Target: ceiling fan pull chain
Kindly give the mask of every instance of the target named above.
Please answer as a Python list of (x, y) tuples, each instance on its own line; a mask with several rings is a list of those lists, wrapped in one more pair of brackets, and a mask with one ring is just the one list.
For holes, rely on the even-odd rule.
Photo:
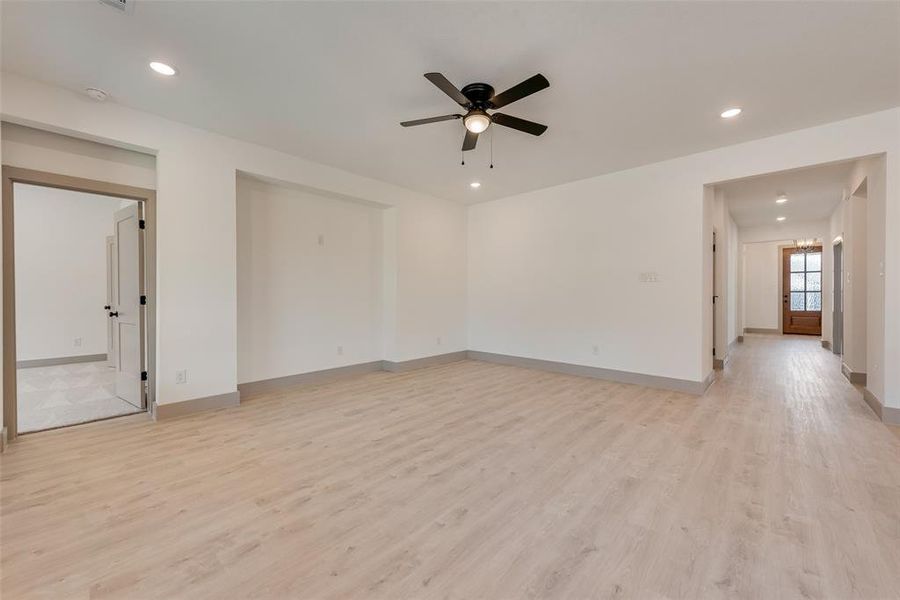
[(494, 169), (493, 160), (493, 138), (494, 136), (493, 129), (491, 129), (490, 136), (490, 169)]
[(465, 166), (464, 154), (465, 153), (461, 151), (461, 156), (462, 160), (461, 161), (461, 165)]

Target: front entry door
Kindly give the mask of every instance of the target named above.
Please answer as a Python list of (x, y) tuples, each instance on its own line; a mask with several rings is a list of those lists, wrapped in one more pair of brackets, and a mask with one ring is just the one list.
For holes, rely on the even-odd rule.
[(118, 397), (139, 408), (145, 408), (142, 375), (144, 361), (143, 326), (140, 298), (143, 293), (142, 252), (139, 224), (140, 215), (138, 202), (116, 212), (114, 217), (115, 247), (113, 298), (109, 315), (113, 323), (116, 379), (115, 390)]
[(783, 249), (783, 334), (794, 334), (821, 335), (822, 297), (822, 247), (815, 247), (810, 253), (791, 247)]

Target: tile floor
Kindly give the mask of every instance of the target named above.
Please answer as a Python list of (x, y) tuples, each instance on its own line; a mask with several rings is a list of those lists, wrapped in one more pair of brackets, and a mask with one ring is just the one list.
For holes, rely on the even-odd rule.
[(140, 412), (137, 408), (116, 397), (114, 392), (115, 372), (105, 361), (17, 369), (18, 395), (18, 433), (36, 431)]

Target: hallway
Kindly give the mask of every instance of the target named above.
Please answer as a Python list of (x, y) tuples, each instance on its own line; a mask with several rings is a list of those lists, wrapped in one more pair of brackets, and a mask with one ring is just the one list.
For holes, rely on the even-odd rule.
[(144, 415), (24, 436), (2, 456), (2, 592), (5, 597), (103, 597), (516, 598), (659, 597), (682, 598), (888, 598), (900, 588), (900, 439), (889, 432), (840, 373), (837, 358), (811, 338), (749, 335), (704, 397), (468, 360), (404, 373), (377, 372), (324, 385), (301, 387), (244, 398), (241, 406), (153, 424)]

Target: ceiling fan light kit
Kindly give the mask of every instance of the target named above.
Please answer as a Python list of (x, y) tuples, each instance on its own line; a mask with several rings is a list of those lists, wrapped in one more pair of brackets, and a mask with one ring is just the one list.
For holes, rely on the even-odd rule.
[(472, 109), (464, 118), (464, 125), (468, 131), (475, 134), (479, 134), (485, 131), (491, 123), (491, 118), (486, 112), (476, 109)]
[(462, 147), (463, 152), (474, 149), (477, 143), (478, 136), (494, 124), (518, 130), (536, 136), (542, 135), (548, 126), (496, 112), (492, 114), (488, 110), (495, 110), (549, 87), (549, 82), (543, 75), (538, 74), (497, 95), (492, 86), (484, 83), (474, 83), (464, 86), (461, 90), (456, 87), (440, 73), (426, 73), (425, 77), (463, 108), (467, 110), (465, 114), (453, 114), (401, 122), (402, 127), (415, 126), (450, 120), (462, 119), (465, 130), (465, 134)]

